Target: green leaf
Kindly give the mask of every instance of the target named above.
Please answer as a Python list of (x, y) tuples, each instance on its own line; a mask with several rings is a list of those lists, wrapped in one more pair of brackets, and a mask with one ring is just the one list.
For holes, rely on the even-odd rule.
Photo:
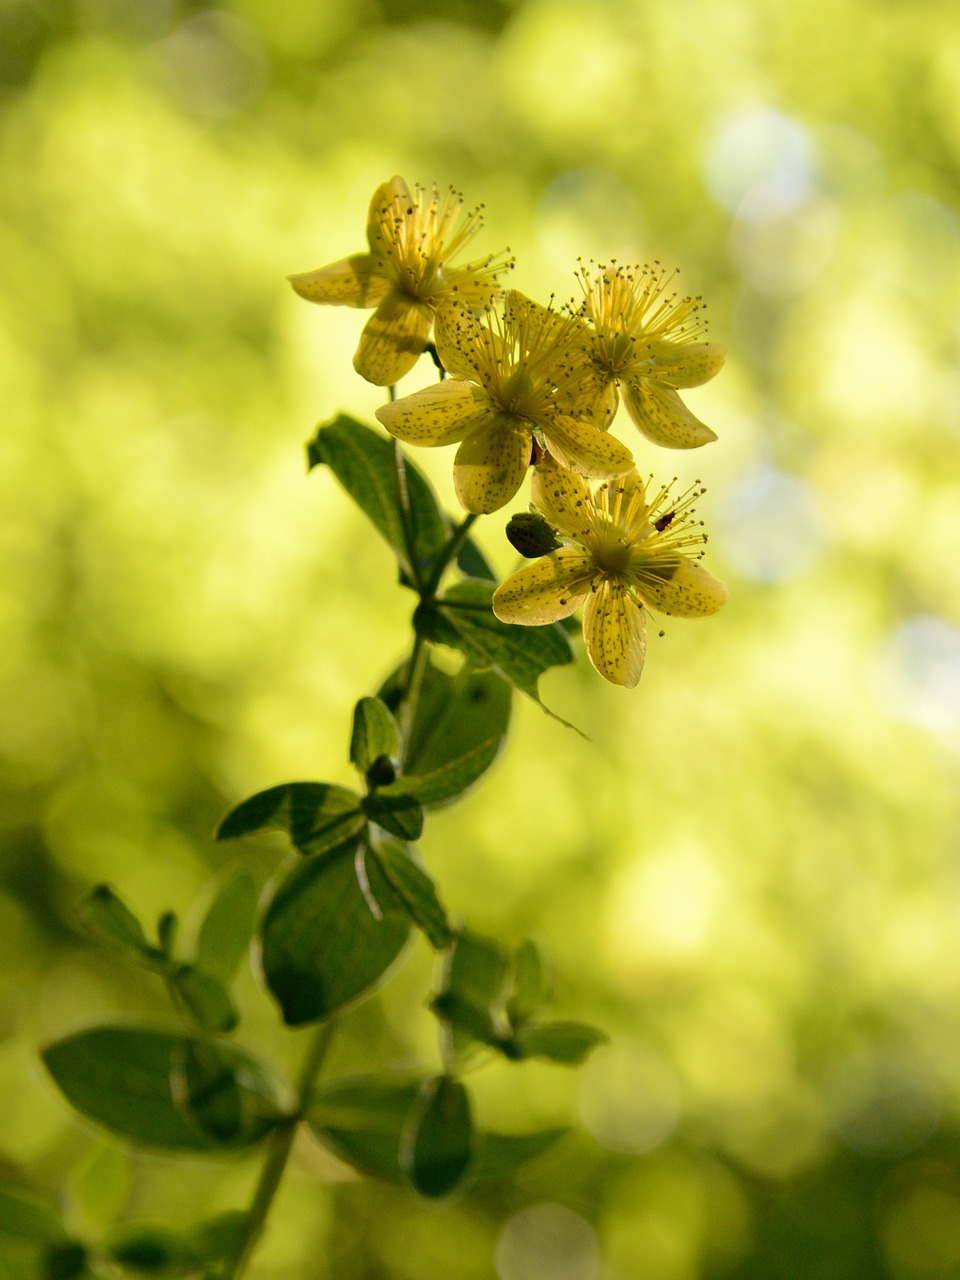
[(369, 518), (393, 550), (406, 577), (421, 587), (426, 583), (448, 540), (448, 526), (431, 487), (422, 474), (395, 443), (346, 415), (340, 415), (328, 425), (320, 427), (308, 447), (309, 466), (328, 464), (344, 489)]
[(63, 1240), (66, 1234), (58, 1212), (55, 1207), (31, 1192), (7, 1186), (0, 1189), (0, 1237), (8, 1236), (38, 1244), (48, 1244)]
[(86, 1247), (76, 1240), (50, 1246), (45, 1254), (43, 1272), (44, 1280), (81, 1280), (81, 1277), (92, 1277), (87, 1266), (88, 1254)]
[(160, 952), (165, 961), (171, 961), (173, 957), (179, 921), (176, 913), (171, 910), (165, 910), (160, 914), (157, 924), (157, 930)]
[(378, 697), (364, 697), (357, 703), (354, 713), (350, 747), (350, 760), (366, 777), (372, 765), (382, 757), (398, 758), (400, 746), (399, 730), (392, 714), (385, 704)]
[(118, 1218), (126, 1203), (129, 1192), (129, 1162), (117, 1146), (111, 1142), (92, 1145), (70, 1171), (66, 1185), (71, 1221), (81, 1235), (97, 1236)]
[(140, 921), (107, 884), (101, 884), (94, 887), (78, 906), (77, 913), (83, 927), (95, 937), (134, 954), (141, 962), (162, 959), (162, 954), (148, 942)]
[(452, 934), (446, 913), (437, 895), (434, 880), (414, 861), (404, 843), (384, 838), (377, 841), (373, 849), (373, 854), (414, 924), (423, 931), (434, 948), (441, 950), (449, 944)]
[(371, 793), (362, 800), (362, 809), (367, 818), (392, 834), (406, 840), (416, 840), (422, 833), (424, 817), (420, 802), (404, 788), (386, 788)]
[(305, 854), (313, 855), (322, 853), (350, 839), (363, 829), (365, 820), (360, 810), (360, 797), (349, 789), (332, 784), (302, 782), (279, 785), (256, 794), (233, 809), (223, 820), (215, 838), (222, 840), (264, 831), (281, 830), (287, 832), (295, 847)]
[(478, 1135), (477, 1152), (472, 1171), (472, 1178), (478, 1181), (505, 1177), (523, 1165), (544, 1153), (570, 1130), (566, 1128), (555, 1128), (527, 1134), (505, 1134), (494, 1132), (487, 1132)]
[(144, 1224), (139, 1226), (127, 1226), (108, 1243), (108, 1251), (111, 1257), (122, 1266), (141, 1275), (180, 1276), (198, 1271), (208, 1259), (197, 1251), (187, 1237), (162, 1225)]
[[(464, 669), (452, 676), (428, 662), (425, 668), (411, 728), (404, 774), (394, 786), (414, 796), (424, 805), (440, 805), (465, 792), (495, 760), (503, 744), (509, 723), (511, 694), (509, 686), (490, 672), (478, 673)], [(382, 691), (389, 699), (391, 680)]]
[(402, 951), (410, 932), (407, 917), (391, 914), (397, 905), (391, 888), (376, 865), (369, 866), (371, 894), (382, 909), (392, 912), (376, 919), (359, 882), (355, 860), (359, 843), (354, 839), (321, 857), (309, 859), (298, 865), (279, 886), (267, 910), (262, 926), (262, 962), (267, 984), (278, 1001), (287, 1025), (299, 1025), (324, 1018), (376, 987)]
[(199, 1041), (187, 1041), (174, 1058), (172, 1084), (174, 1097), (178, 1104), (201, 1130), (217, 1142), (231, 1142), (240, 1131), (243, 1119), (243, 1107), (239, 1084), (233, 1066), (220, 1055), (212, 1044)]
[(471, 1038), (499, 1050), (503, 1049), (505, 1037), (499, 1030), (489, 1010), (478, 1006), (453, 992), (445, 991), (435, 996), (430, 1003), (430, 1008), (453, 1028), (466, 1033)]
[(514, 1038), (520, 1056), (524, 1058), (536, 1057), (545, 1058), (563, 1065), (577, 1065), (584, 1060), (593, 1049), (609, 1039), (603, 1032), (584, 1024), (558, 1021), (550, 1023), (529, 1024), (518, 1029)]
[(190, 1248), (206, 1262), (211, 1263), (234, 1256), (242, 1241), (247, 1229), (249, 1217), (247, 1212), (237, 1210), (225, 1212), (198, 1224), (189, 1230), (186, 1237)]
[(422, 1196), (438, 1198), (451, 1193), (464, 1179), (472, 1159), (474, 1137), (469, 1096), (461, 1081), (445, 1075), (423, 1083), (417, 1106), (408, 1120), (401, 1142), (400, 1163), (410, 1183)]
[[(567, 635), (558, 624), (537, 627), (506, 624), (499, 621), (492, 612), (493, 584), (470, 580), (453, 585), (437, 603), (444, 620), (456, 635), (456, 645), (474, 665), (492, 668), (506, 680), (536, 701), (540, 701), (537, 685), (540, 675), (551, 667), (573, 662), (573, 652)], [(449, 639), (440, 639), (444, 643), (450, 643)]]
[(451, 992), (475, 1007), (488, 1010), (499, 1006), (509, 967), (509, 958), (501, 946), (492, 940), (465, 929), (458, 933), (448, 960), (442, 990)]
[(419, 1082), (401, 1082), (371, 1078), (356, 1078), (331, 1083), (316, 1090), (307, 1112), (307, 1119), (317, 1138), (344, 1162), (364, 1173), (391, 1181), (403, 1181), (399, 1152), (404, 1127), (419, 1098)]
[(465, 576), (492, 582), (496, 585), (498, 580), (473, 538), (467, 537), (461, 545), (456, 556), (457, 566)]
[(539, 1009), (548, 995), (549, 979), (541, 952), (535, 943), (528, 939), (521, 943), (514, 952), (512, 960), (513, 990), (506, 1007), (507, 1016), (512, 1026), (516, 1027), (528, 1021)]
[(202, 1029), (213, 1032), (229, 1032), (235, 1028), (239, 1020), (237, 1011), (227, 990), (219, 979), (192, 964), (182, 964), (172, 968), (167, 977), (169, 986), (194, 1022)]
[[(104, 1026), (79, 1032), (49, 1046), (43, 1053), (45, 1064), (66, 1098), (82, 1115), (118, 1135), (139, 1144), (161, 1148), (203, 1151), (225, 1145), (206, 1132), (174, 1094), (175, 1082), (182, 1077), (186, 1048), (204, 1043), (182, 1035), (132, 1027)], [(275, 1091), (264, 1071), (253, 1059), (230, 1045), (206, 1046), (237, 1080), (244, 1120), (229, 1145), (247, 1145), (260, 1139), (277, 1120)]]
[(227, 984), (233, 979), (239, 964), (247, 950), (253, 930), (257, 900), (257, 889), (253, 880), (247, 872), (241, 871), (224, 882), (214, 898), (200, 926), (194, 959), (198, 968)]

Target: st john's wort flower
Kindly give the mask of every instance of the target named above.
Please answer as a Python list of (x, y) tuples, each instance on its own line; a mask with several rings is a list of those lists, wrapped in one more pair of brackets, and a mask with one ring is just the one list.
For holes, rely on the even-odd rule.
[(721, 369), (726, 351), (719, 345), (703, 341), (702, 300), (668, 291), (676, 276), (656, 264), (642, 267), (615, 265), (580, 269), (578, 277), (584, 296), (582, 313), (592, 324), (586, 328), (588, 348), (599, 381), (593, 419), (604, 429), (611, 422), (621, 393), (631, 418), (642, 433), (655, 444), (673, 448), (693, 448), (715, 440), (717, 435), (686, 407), (677, 390), (697, 386), (713, 378)]
[(703, 491), (695, 487), (675, 499), (671, 485), (661, 487), (649, 502), (645, 485), (636, 472), (591, 489), (584, 480), (550, 463), (536, 469), (532, 484), (532, 503), (563, 541), (563, 545), (520, 569), (501, 584), (493, 596), (493, 611), (502, 622), (525, 625), (542, 625), (562, 620), (583, 606), (583, 633), (589, 658), (599, 674), (612, 683), (633, 688), (640, 678), (645, 657), (647, 609), (696, 619), (716, 613), (728, 598), (727, 588), (698, 564), (706, 538), (700, 522), (693, 519), (695, 501)]
[(490, 513), (506, 505), (519, 489), (531, 460), (534, 440), (563, 466), (589, 476), (620, 476), (632, 469), (633, 457), (623, 444), (599, 430), (577, 406), (586, 403), (586, 390), (596, 383), (583, 351), (581, 319), (546, 309), (513, 290), (506, 293), (502, 318), (494, 312), (478, 317), (461, 305), (443, 307), (438, 313), (435, 332), (438, 354), (451, 377), (378, 409), (375, 416), (395, 438), (414, 445), (439, 446), (460, 441), (454, 464), (454, 484), (459, 501), (469, 513)]
[(481, 227), (480, 210), (474, 210), (460, 221), (462, 196), (451, 189), (442, 198), (435, 187), (430, 191), (416, 187), (412, 194), (403, 178), (397, 176), (377, 189), (370, 204), (367, 223), (368, 252), (354, 255), (313, 271), (288, 277), (297, 294), (312, 302), (377, 309), (365, 326), (353, 363), (359, 374), (376, 385), (390, 386), (411, 369), (425, 348), (437, 306), (455, 298), (469, 308), (486, 309), (499, 294), (496, 277), (513, 263), (503, 255), (496, 255), (456, 267), (452, 261)]

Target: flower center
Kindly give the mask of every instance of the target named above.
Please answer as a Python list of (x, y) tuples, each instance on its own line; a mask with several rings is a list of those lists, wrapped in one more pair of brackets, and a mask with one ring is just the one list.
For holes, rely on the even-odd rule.
[(615, 578), (623, 575), (630, 563), (633, 553), (631, 547), (610, 527), (602, 532), (592, 549), (593, 557), (600, 572), (609, 577)]

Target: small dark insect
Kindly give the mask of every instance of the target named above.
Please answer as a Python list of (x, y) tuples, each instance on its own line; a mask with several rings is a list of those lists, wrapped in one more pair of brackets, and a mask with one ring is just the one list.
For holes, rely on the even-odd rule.
[(673, 521), (676, 513), (673, 510), (662, 515), (653, 523), (658, 532), (663, 532)]
[(534, 513), (515, 513), (510, 519), (506, 527), (506, 535), (512, 546), (525, 558), (534, 558), (547, 554), (557, 548), (559, 544), (554, 532), (543, 518)]

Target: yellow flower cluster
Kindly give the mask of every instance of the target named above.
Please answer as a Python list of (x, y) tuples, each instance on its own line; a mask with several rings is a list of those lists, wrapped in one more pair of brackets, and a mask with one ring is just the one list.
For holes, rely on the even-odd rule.
[(706, 536), (693, 516), (698, 487), (674, 499), (669, 485), (650, 497), (629, 450), (608, 431), (622, 397), (632, 421), (648, 441), (685, 450), (716, 440), (716, 434), (687, 409), (678, 391), (709, 381), (723, 365), (724, 348), (702, 339), (701, 300), (670, 291), (675, 277), (659, 267), (583, 266), (577, 276), (584, 297), (580, 306), (559, 313), (497, 283), (512, 263), (504, 253), (457, 267), (453, 260), (480, 227), (478, 210), (459, 222), (462, 198), (414, 189), (397, 176), (374, 193), (367, 224), (368, 252), (289, 278), (296, 292), (310, 301), (375, 309), (361, 336), (353, 365), (368, 382), (391, 387), (412, 368), (432, 337), (443, 375), (438, 383), (383, 405), (375, 415), (390, 434), (405, 443), (431, 447), (457, 443), (453, 479), (460, 504), (473, 515), (495, 512), (513, 499), (533, 464), (531, 504), (558, 536), (559, 545), (509, 577), (494, 594), (493, 611), (503, 622), (542, 626), (583, 610), (583, 632), (590, 662), (610, 682), (632, 688), (640, 678), (645, 654), (647, 609), (690, 618), (716, 613), (728, 597), (725, 586), (699, 565)]

